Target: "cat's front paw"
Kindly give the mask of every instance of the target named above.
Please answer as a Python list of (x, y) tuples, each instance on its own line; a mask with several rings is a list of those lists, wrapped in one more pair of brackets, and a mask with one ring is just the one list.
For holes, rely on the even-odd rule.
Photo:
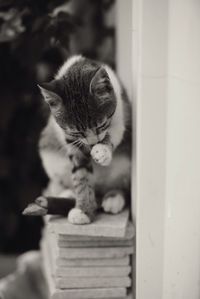
[(68, 215), (68, 221), (73, 224), (77, 224), (79, 225), (84, 224), (88, 224), (92, 221), (90, 219), (81, 209), (77, 208), (73, 208), (72, 211), (71, 209)]
[(125, 201), (124, 196), (121, 192), (115, 191), (110, 191), (110, 192), (106, 194), (103, 200), (102, 205), (103, 210), (108, 213), (116, 214), (122, 211), (125, 205)]
[(104, 144), (99, 143), (99, 144), (94, 145), (91, 151), (91, 155), (94, 161), (99, 164), (103, 166), (107, 166), (111, 163), (112, 157), (112, 152), (109, 146)]

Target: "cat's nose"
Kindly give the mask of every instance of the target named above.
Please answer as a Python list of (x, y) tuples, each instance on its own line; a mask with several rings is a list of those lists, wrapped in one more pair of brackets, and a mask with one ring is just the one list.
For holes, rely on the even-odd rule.
[(97, 143), (98, 143), (98, 139), (97, 136), (87, 136), (86, 138), (89, 145), (93, 145)]

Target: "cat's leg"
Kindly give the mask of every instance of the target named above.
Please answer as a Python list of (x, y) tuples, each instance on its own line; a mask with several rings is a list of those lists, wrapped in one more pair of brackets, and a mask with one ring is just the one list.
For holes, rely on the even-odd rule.
[(75, 205), (76, 197), (74, 191), (71, 189), (67, 188), (63, 190), (56, 196), (38, 196), (40, 197), (36, 198), (35, 203), (36, 204), (41, 208), (42, 208), (46, 209), (48, 214), (52, 214), (67, 215), (70, 209), (71, 210)]
[(93, 220), (97, 207), (93, 185), (92, 178), (92, 171), (93, 171), (90, 157), (82, 152), (80, 151), (74, 152), (74, 148), (70, 153), (69, 156), (72, 166), (72, 178), (75, 192), (76, 196), (76, 206), (69, 212), (68, 217), (69, 222), (76, 224), (85, 224), (89, 223)]
[(125, 205), (125, 195), (123, 191), (119, 190), (114, 190), (110, 191), (104, 195), (102, 203), (102, 207), (105, 212), (109, 213), (116, 214), (122, 211)]
[(53, 214), (66, 216), (69, 212), (75, 205), (76, 199), (75, 193), (70, 189), (65, 189), (60, 193), (56, 196), (50, 196), (46, 195), (40, 196), (36, 198), (35, 202), (28, 205), (23, 212), (24, 215), (37, 215), (39, 216), (48, 214), (55, 215)]

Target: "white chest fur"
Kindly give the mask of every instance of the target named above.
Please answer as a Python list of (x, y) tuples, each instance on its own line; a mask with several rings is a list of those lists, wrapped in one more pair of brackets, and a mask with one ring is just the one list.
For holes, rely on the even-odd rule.
[(107, 66), (104, 66), (109, 76), (111, 82), (114, 89), (115, 94), (117, 102), (116, 110), (113, 116), (111, 124), (109, 131), (114, 148), (116, 148), (120, 143), (123, 137), (124, 132), (125, 128), (124, 112), (122, 98), (122, 94), (120, 85), (116, 76), (112, 70), (112, 69)]

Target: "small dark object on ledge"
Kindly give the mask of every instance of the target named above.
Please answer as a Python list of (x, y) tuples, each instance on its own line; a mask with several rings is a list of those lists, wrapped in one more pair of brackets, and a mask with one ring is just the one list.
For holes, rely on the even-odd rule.
[(22, 213), (24, 214), (22, 215), (35, 216), (43, 216), (47, 214), (56, 215), (58, 214), (61, 215), (67, 216), (68, 212), (75, 206), (75, 199), (71, 198), (53, 197), (47, 197), (41, 196), (36, 199), (34, 203), (29, 204), (24, 210)]

